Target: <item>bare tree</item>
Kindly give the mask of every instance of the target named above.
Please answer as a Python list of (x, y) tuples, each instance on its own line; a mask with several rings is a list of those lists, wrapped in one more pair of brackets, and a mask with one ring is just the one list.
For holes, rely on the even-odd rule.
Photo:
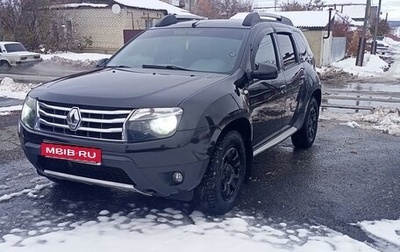
[(282, 3), (280, 6), (283, 12), (284, 11), (298, 11), (317, 10), (322, 10), (323, 8), (324, 2), (321, 1), (323, 0), (311, 0), (307, 3), (301, 3), (296, 0), (289, 0), (285, 3)]
[(53, 7), (57, 4), (63, 3), (64, 0), (2, 0), (0, 3), (0, 23), (2, 39), (22, 42), (29, 50), (37, 50), (42, 47), (48, 50), (66, 50), (79, 48), (82, 44), (82, 38), (72, 30), (68, 31), (66, 24), (68, 18), (59, 10)]
[(229, 18), (239, 12), (243, 12), (250, 11), (252, 7), (252, 0), (198, 0), (197, 5), (195, 12), (196, 14), (210, 18)]

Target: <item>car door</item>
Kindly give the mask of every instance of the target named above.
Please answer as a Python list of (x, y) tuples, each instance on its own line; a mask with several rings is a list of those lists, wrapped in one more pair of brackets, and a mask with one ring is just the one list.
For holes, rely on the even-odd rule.
[(262, 80), (256, 79), (252, 80), (248, 87), (249, 99), (251, 114), (251, 119), (253, 127), (253, 142), (255, 146), (277, 134), (283, 126), (282, 120), (282, 116), (285, 112), (285, 102), (286, 98), (284, 90), (285, 86), (285, 78), (283, 72), (279, 70), (279, 61), (277, 57), (276, 43), (272, 35), (273, 34), (264, 34), (259, 37), (258, 47), (251, 61), (252, 66), (252, 70), (258, 70), (258, 63), (265, 63), (275, 65), (279, 71), (277, 78), (272, 80)]
[(285, 105), (286, 107), (285, 112), (282, 116), (284, 127), (292, 126), (296, 120), (295, 113), (299, 105), (299, 93), (301, 88), (304, 84), (305, 78), (305, 70), (303, 65), (299, 58), (296, 45), (294, 39), (290, 33), (277, 33), (276, 37), (279, 47), (279, 52), (282, 62), (284, 75), (286, 80), (286, 88), (285, 86), (286, 100)]

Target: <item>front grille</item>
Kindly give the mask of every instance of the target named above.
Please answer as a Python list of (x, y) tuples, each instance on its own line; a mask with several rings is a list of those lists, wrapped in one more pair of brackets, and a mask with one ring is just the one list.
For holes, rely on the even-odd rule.
[(119, 183), (128, 184), (135, 186), (135, 184), (123, 170), (118, 168), (104, 166), (100, 166), (90, 165), (64, 160), (52, 159), (40, 157), (39, 164), (40, 167), (45, 170), (49, 170), (62, 173), (78, 176), (100, 180), (105, 181), (115, 182)]
[[(122, 141), (123, 124), (131, 112), (132, 111), (123, 109), (119, 110), (111, 109), (99, 109), (97, 108), (73, 106), (62, 104), (39, 102), (39, 108), (38, 112), (39, 116), (39, 130), (47, 132), (86, 138), (105, 140)], [(76, 131), (70, 130), (66, 119), (67, 115), (73, 107), (79, 107), (81, 115), (81, 123)]]

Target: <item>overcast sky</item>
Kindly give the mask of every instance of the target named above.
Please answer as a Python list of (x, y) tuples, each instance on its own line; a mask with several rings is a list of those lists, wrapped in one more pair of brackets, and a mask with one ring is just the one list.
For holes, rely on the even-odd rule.
[[(389, 20), (399, 20), (400, 22), (400, 0), (382, 0), (382, 14), (381, 18), (383, 19), (386, 17), (386, 13), (389, 13)], [(362, 3), (366, 4), (367, 0), (323, 0), (323, 2), (327, 4), (342, 3)], [(254, 6), (256, 6), (256, 4), (261, 4), (267, 6), (274, 6), (274, 4), (275, 0), (254, 0)], [(379, 1), (380, 0), (372, 0), (372, 5), (378, 5)], [(289, 0), (278, 0), (278, 7), (281, 3), (285, 3)], [(310, 1), (308, 0), (297, 0), (298, 2), (307, 3)]]

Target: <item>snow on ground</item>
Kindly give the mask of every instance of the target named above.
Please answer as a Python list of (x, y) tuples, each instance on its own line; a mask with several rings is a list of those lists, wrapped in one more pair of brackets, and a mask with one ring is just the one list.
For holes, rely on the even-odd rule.
[(344, 121), (343, 125), (346, 125), (352, 128), (356, 128), (373, 129), (392, 135), (400, 136), (400, 110), (397, 108), (380, 107), (374, 109), (369, 113), (353, 113), (349, 114), (343, 113), (336, 113), (329, 110), (325, 110), (321, 111), (320, 115), (320, 119), (325, 120), (333, 120)]
[(356, 61), (355, 57), (348, 58), (340, 61), (332, 63), (330, 67), (324, 67), (318, 70), (319, 73), (323, 74), (333, 69), (337, 70), (341, 70), (348, 73), (356, 76), (365, 77), (400, 77), (400, 42), (399, 42), (387, 37), (385, 37), (382, 42), (384, 44), (389, 46), (393, 53), (397, 53), (395, 60), (395, 63), (390, 66), (383, 60), (377, 55), (372, 55), (369, 53), (364, 54), (364, 64), (361, 68), (355, 65)]
[(14, 80), (8, 77), (5, 77), (1, 80), (0, 85), (0, 97), (5, 97), (23, 100), (29, 91), (35, 85), (29, 84), (15, 83)]
[(357, 59), (353, 57), (345, 59), (341, 61), (332, 63), (331, 66), (342, 69), (344, 71), (354, 75), (365, 77), (376, 76), (376, 75), (384, 73), (388, 68), (388, 64), (377, 55), (372, 55), (368, 53), (364, 55), (364, 66), (360, 67), (355, 65)]
[(49, 60), (53, 58), (54, 57), (58, 57), (69, 60), (76, 61), (97, 61), (103, 58), (109, 58), (112, 56), (108, 54), (90, 53), (83, 53), (63, 52), (58, 52), (60, 53), (48, 54), (43, 54), (41, 55), (44, 60)]
[(366, 244), (322, 226), (298, 225), (289, 225), (285, 223), (277, 223), (270, 220), (266, 223), (265, 218), (240, 215), (226, 216), (222, 218), (210, 218), (196, 211), (187, 216), (181, 211), (168, 208), (163, 210), (134, 208), (128, 214), (118, 213), (111, 213), (107, 210), (101, 210), (93, 220), (71, 222), (67, 218), (76, 215), (70, 212), (61, 219), (56, 220), (37, 221), (31, 230), (24, 230), (17, 227), (2, 237), (4, 242), (0, 242), (0, 252), (47, 252), (94, 251), (99, 252), (118, 251), (142, 251), (166, 252), (187, 251), (195, 252), (211, 251), (253, 251), (257, 252), (266, 251), (290, 251), (303, 252), (322, 251), (326, 252), (333, 251), (343, 252), (354, 251), (368, 252), (377, 251)]
[(0, 107), (0, 116), (7, 115), (11, 113), (13, 111), (18, 111), (22, 110), (22, 105), (14, 105), (16, 106)]
[(396, 246), (400, 249), (400, 220), (383, 220), (379, 221), (363, 221), (358, 223), (358, 225), (361, 229), (372, 237), (372, 238), (377, 239), (377, 238), (383, 241), (388, 242)]

